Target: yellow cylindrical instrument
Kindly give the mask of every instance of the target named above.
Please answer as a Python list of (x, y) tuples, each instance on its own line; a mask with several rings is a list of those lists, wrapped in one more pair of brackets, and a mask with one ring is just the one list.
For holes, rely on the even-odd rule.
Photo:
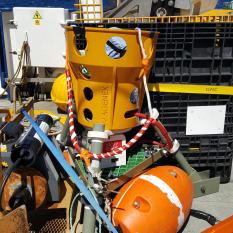
[[(137, 30), (110, 29), (86, 27), (82, 34), (84, 37), (80, 39), (80, 34), (76, 26), (66, 26), (67, 54), (68, 67), (70, 71), (71, 75), (78, 119), (79, 122), (86, 127), (92, 128), (95, 123), (101, 123), (105, 124), (105, 128), (109, 130), (122, 130), (131, 128), (137, 125), (137, 119), (134, 115), (141, 107), (144, 94), (144, 90), (142, 78), (144, 74), (142, 64), (142, 56), (139, 44)], [(151, 68), (153, 62), (155, 47), (157, 41), (158, 33), (153, 33), (142, 31), (142, 40), (148, 59), (148, 67)]]

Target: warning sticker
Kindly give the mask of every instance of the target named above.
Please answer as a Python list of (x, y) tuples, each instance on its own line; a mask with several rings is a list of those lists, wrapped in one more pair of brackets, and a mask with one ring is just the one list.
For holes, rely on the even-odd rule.
[(40, 20), (36, 19), (35, 21), (35, 25), (40, 25)]
[(39, 11), (36, 11), (34, 14), (33, 19), (37, 19), (38, 20), (42, 19), (41, 15), (40, 15)]

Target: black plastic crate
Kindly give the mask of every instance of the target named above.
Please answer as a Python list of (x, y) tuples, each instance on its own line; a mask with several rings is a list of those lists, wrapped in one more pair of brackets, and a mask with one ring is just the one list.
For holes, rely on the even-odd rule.
[(224, 130), (224, 136), (229, 136), (233, 135), (233, 96), (223, 95), (217, 95), (195, 94), (169, 93), (151, 93), (151, 98), (153, 107), (157, 108), (160, 114), (159, 118), (163, 123), (166, 128), (171, 135), (176, 137), (181, 136), (185, 136), (186, 132), (187, 110), (188, 106), (201, 106), (222, 105), (226, 105), (225, 125)]
[(94, 23), (84, 24), (78, 24), (79, 27), (83, 27), (87, 26), (108, 28), (115, 27), (129, 29), (134, 29), (137, 27), (152, 32), (157, 31), (160, 33), (158, 38), (154, 64), (149, 81), (153, 83), (175, 83), (198, 84), (221, 85), (229, 86), (233, 84), (233, 22), (209, 22), (204, 23), (192, 22), (172, 23), (174, 22), (158, 23), (153, 22), (147, 23), (141, 23), (104, 23), (98, 24)]
[(186, 152), (193, 151), (212, 151), (224, 150), (233, 149), (233, 136), (229, 137), (226, 137), (222, 135), (205, 135), (197, 136), (199, 135), (195, 136), (189, 136), (175, 137), (179, 142), (182, 149), (182, 151)]
[(233, 23), (166, 23), (164, 24), (158, 24), (157, 29), (160, 33), (156, 52), (155, 65), (153, 68), (150, 79), (151, 82), (199, 84), (220, 85), (232, 85), (233, 81), (233, 43), (232, 39), (233, 33)]

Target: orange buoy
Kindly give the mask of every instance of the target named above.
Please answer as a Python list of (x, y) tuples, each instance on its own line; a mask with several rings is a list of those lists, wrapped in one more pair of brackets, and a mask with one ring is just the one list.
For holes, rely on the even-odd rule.
[(120, 191), (113, 201), (112, 208), (112, 221), (115, 226), (119, 226), (124, 233), (172, 233), (178, 232), (188, 217), (191, 208), (193, 197), (193, 188), (191, 180), (185, 172), (179, 168), (172, 166), (162, 166), (153, 168), (130, 181), (121, 188)]

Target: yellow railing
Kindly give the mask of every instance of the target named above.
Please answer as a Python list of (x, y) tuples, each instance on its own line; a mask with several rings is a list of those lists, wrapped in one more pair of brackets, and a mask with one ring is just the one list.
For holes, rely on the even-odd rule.
[(78, 17), (78, 19), (83, 21), (84, 22), (90, 22), (88, 21), (95, 22), (100, 22), (99, 18), (103, 15), (102, 6), (101, 1), (96, 0), (92, 0), (93, 3), (92, 4), (88, 3), (88, 0), (86, 0), (86, 3), (84, 4), (82, 3), (73, 5), (78, 9), (76, 12), (73, 13), (76, 13)]
[[(136, 17), (116, 18), (96, 18), (94, 19), (96, 22), (107, 23), (205, 23), (214, 22), (212, 23), (221, 22), (233, 22), (233, 15), (212, 16), (203, 15), (199, 15), (197, 16), (175, 16), (155, 17)], [(91, 19), (83, 19), (83, 17), (78, 17), (80, 18), (76, 20), (79, 22), (88, 23), (89, 21), (93, 21), (93, 18)], [(83, 4), (77, 4), (80, 6)], [(76, 12), (79, 13), (81, 12)], [(83, 12), (86, 13), (88, 12)]]

